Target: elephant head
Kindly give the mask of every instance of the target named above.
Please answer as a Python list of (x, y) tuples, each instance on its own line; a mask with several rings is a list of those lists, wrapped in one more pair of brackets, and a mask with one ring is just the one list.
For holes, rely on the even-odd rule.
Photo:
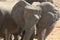
[(24, 15), (25, 21), (25, 25), (23, 29), (25, 32), (23, 39), (24, 40), (30, 40), (30, 38), (34, 31), (35, 29), (33, 28), (37, 26), (36, 25), (41, 17), (41, 15), (42, 9), (41, 9), (39, 4), (41, 3), (34, 4), (36, 3), (31, 4), (33, 5), (27, 5), (25, 6)]
[[(41, 9), (39, 4), (41, 3), (37, 2), (39, 3), (35, 2), (31, 5), (29, 5), (25, 6), (24, 16), (25, 20), (25, 24), (29, 26), (29, 25), (32, 26), (35, 24), (37, 24), (38, 20), (42, 17), (41, 16), (42, 9)], [(30, 26), (30, 28), (31, 28), (31, 27)]]

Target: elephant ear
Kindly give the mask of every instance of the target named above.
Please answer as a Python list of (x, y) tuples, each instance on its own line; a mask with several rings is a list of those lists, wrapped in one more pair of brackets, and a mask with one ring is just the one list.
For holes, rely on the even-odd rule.
[(24, 20), (22, 19), (24, 12), (24, 10), (26, 5), (31, 5), (25, 1), (18, 1), (20, 2), (16, 3), (12, 10), (11, 14), (14, 20), (19, 24), (21, 20)]
[[(25, 24), (26, 29), (27, 29), (31, 28), (35, 23), (36, 25), (41, 16), (40, 11), (36, 6), (30, 5), (26, 5), (25, 8), (24, 12)], [(39, 15), (40, 15), (40, 16), (39, 17)]]
[(53, 14), (55, 19), (58, 20), (60, 17), (60, 11), (59, 13), (60, 10), (53, 4), (49, 2), (45, 2), (41, 3), (43, 10), (44, 14), (45, 13)]

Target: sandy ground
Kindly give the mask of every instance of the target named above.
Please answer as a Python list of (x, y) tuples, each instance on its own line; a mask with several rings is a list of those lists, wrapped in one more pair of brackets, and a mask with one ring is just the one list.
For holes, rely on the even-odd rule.
[[(60, 18), (56, 23), (55, 27), (54, 28), (51, 33), (50, 33), (46, 39), (47, 40), (60, 40)], [(58, 6), (59, 9), (60, 7), (60, 0), (53, 0), (54, 4)], [(1, 38), (0, 40), (2, 40)], [(8, 5), (8, 7), (9, 7), (9, 6)], [(35, 40), (36, 40), (36, 39), (35, 38)]]
[(53, 0), (53, 2), (60, 10), (60, 0)]

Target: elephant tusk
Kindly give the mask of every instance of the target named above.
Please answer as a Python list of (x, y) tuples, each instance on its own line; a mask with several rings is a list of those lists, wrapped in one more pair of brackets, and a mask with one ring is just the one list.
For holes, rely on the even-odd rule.
[(42, 18), (41, 17), (41, 14), (40, 16), (35, 14), (34, 16), (38, 19)]

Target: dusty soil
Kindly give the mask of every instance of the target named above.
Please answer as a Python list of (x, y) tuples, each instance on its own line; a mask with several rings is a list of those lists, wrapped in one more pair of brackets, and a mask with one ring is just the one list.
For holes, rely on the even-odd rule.
[(60, 0), (53, 0), (53, 2), (60, 10)]

